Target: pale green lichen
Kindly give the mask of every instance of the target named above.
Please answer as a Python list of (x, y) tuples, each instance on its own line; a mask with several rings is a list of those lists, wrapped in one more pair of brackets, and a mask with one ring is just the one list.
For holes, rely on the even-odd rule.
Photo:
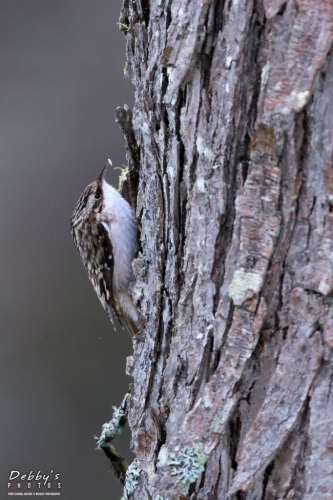
[(264, 85), (267, 83), (269, 77), (270, 69), (270, 63), (268, 63), (263, 67), (261, 75), (261, 84)]
[(262, 276), (257, 273), (249, 272), (245, 272), (244, 269), (239, 269), (235, 271), (233, 279), (231, 283), (228, 288), (228, 293), (230, 298), (238, 305), (242, 303), (245, 299), (247, 292), (251, 291), (255, 294), (259, 292), (262, 286), (263, 281)]
[(102, 448), (106, 443), (111, 441), (115, 436), (120, 434), (123, 430), (124, 426), (121, 421), (125, 418), (125, 413), (122, 407), (117, 407), (119, 408), (113, 406), (113, 415), (111, 420), (103, 425), (101, 434), (99, 438), (96, 438), (97, 446), (98, 448)]
[(130, 385), (129, 392), (125, 396), (120, 406), (118, 407), (113, 406), (113, 414), (111, 420), (103, 425), (101, 434), (99, 438), (94, 438), (96, 439), (97, 447), (101, 450), (105, 445), (113, 440), (115, 436), (119, 435), (123, 430), (126, 423), (128, 410), (127, 409), (128, 402), (131, 395), (132, 386)]
[(130, 465), (126, 473), (124, 486), (123, 495), (121, 500), (128, 500), (129, 496), (134, 492), (137, 487), (139, 483), (139, 478), (141, 471), (141, 470), (136, 460), (134, 460)]
[(291, 94), (292, 97), (295, 98), (296, 106), (296, 111), (301, 110), (306, 104), (309, 99), (311, 94), (309, 90), (305, 90), (307, 91), (299, 92), (293, 91)]
[(198, 443), (191, 447), (185, 447), (177, 454), (175, 453), (171, 453), (167, 461), (167, 465), (171, 466), (170, 476), (177, 476), (182, 484), (185, 485), (195, 482), (204, 470), (208, 458), (203, 449), (202, 443)]
[(120, 170), (120, 172), (118, 184), (118, 191), (121, 192), (123, 184), (126, 179), (129, 168), (125, 165), (122, 165), (122, 167), (115, 167), (114, 170)]
[(116, 23), (119, 28), (119, 30), (127, 33), (129, 31), (130, 27), (130, 26), (126, 24), (119, 21), (119, 22)]

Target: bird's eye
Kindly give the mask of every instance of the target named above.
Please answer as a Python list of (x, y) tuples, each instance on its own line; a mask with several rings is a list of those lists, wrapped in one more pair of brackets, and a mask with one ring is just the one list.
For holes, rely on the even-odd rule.
[(101, 195), (98, 193), (96, 193), (94, 197), (97, 201), (98, 200), (101, 199)]

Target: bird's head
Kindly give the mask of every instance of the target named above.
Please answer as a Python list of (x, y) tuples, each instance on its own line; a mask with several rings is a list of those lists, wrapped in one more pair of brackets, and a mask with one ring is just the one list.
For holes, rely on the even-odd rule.
[(113, 164), (109, 159), (107, 164), (106, 164), (97, 180), (89, 184), (82, 193), (76, 205), (71, 221), (73, 226), (74, 225), (88, 214), (101, 212), (103, 208), (104, 192), (105, 184), (106, 186), (105, 176), (108, 166)]

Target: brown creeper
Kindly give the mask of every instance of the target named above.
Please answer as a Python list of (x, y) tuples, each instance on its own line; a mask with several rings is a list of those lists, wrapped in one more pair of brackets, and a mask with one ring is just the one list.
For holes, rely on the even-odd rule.
[[(113, 324), (112, 311), (122, 325), (124, 322), (133, 337), (141, 327), (139, 314), (128, 291), (129, 284), (132, 277), (132, 269), (131, 264), (137, 248), (136, 233), (136, 225), (130, 205), (114, 188), (105, 181), (106, 165), (97, 181), (95, 181), (88, 185), (81, 195), (77, 203), (71, 219), (71, 230), (74, 241), (89, 277), (100, 300)], [(109, 159), (108, 164), (113, 165)]]

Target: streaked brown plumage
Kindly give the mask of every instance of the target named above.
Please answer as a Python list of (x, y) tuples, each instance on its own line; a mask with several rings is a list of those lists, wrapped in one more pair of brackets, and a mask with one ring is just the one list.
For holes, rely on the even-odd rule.
[(129, 284), (132, 278), (132, 272), (131, 263), (136, 251), (136, 226), (132, 211), (129, 205), (114, 188), (104, 181), (106, 166), (97, 180), (88, 185), (79, 198), (71, 219), (71, 230), (74, 241), (89, 277), (104, 308), (108, 313), (113, 324), (113, 312), (120, 323), (126, 325), (132, 336), (136, 334), (141, 325), (139, 314), (128, 291)]

